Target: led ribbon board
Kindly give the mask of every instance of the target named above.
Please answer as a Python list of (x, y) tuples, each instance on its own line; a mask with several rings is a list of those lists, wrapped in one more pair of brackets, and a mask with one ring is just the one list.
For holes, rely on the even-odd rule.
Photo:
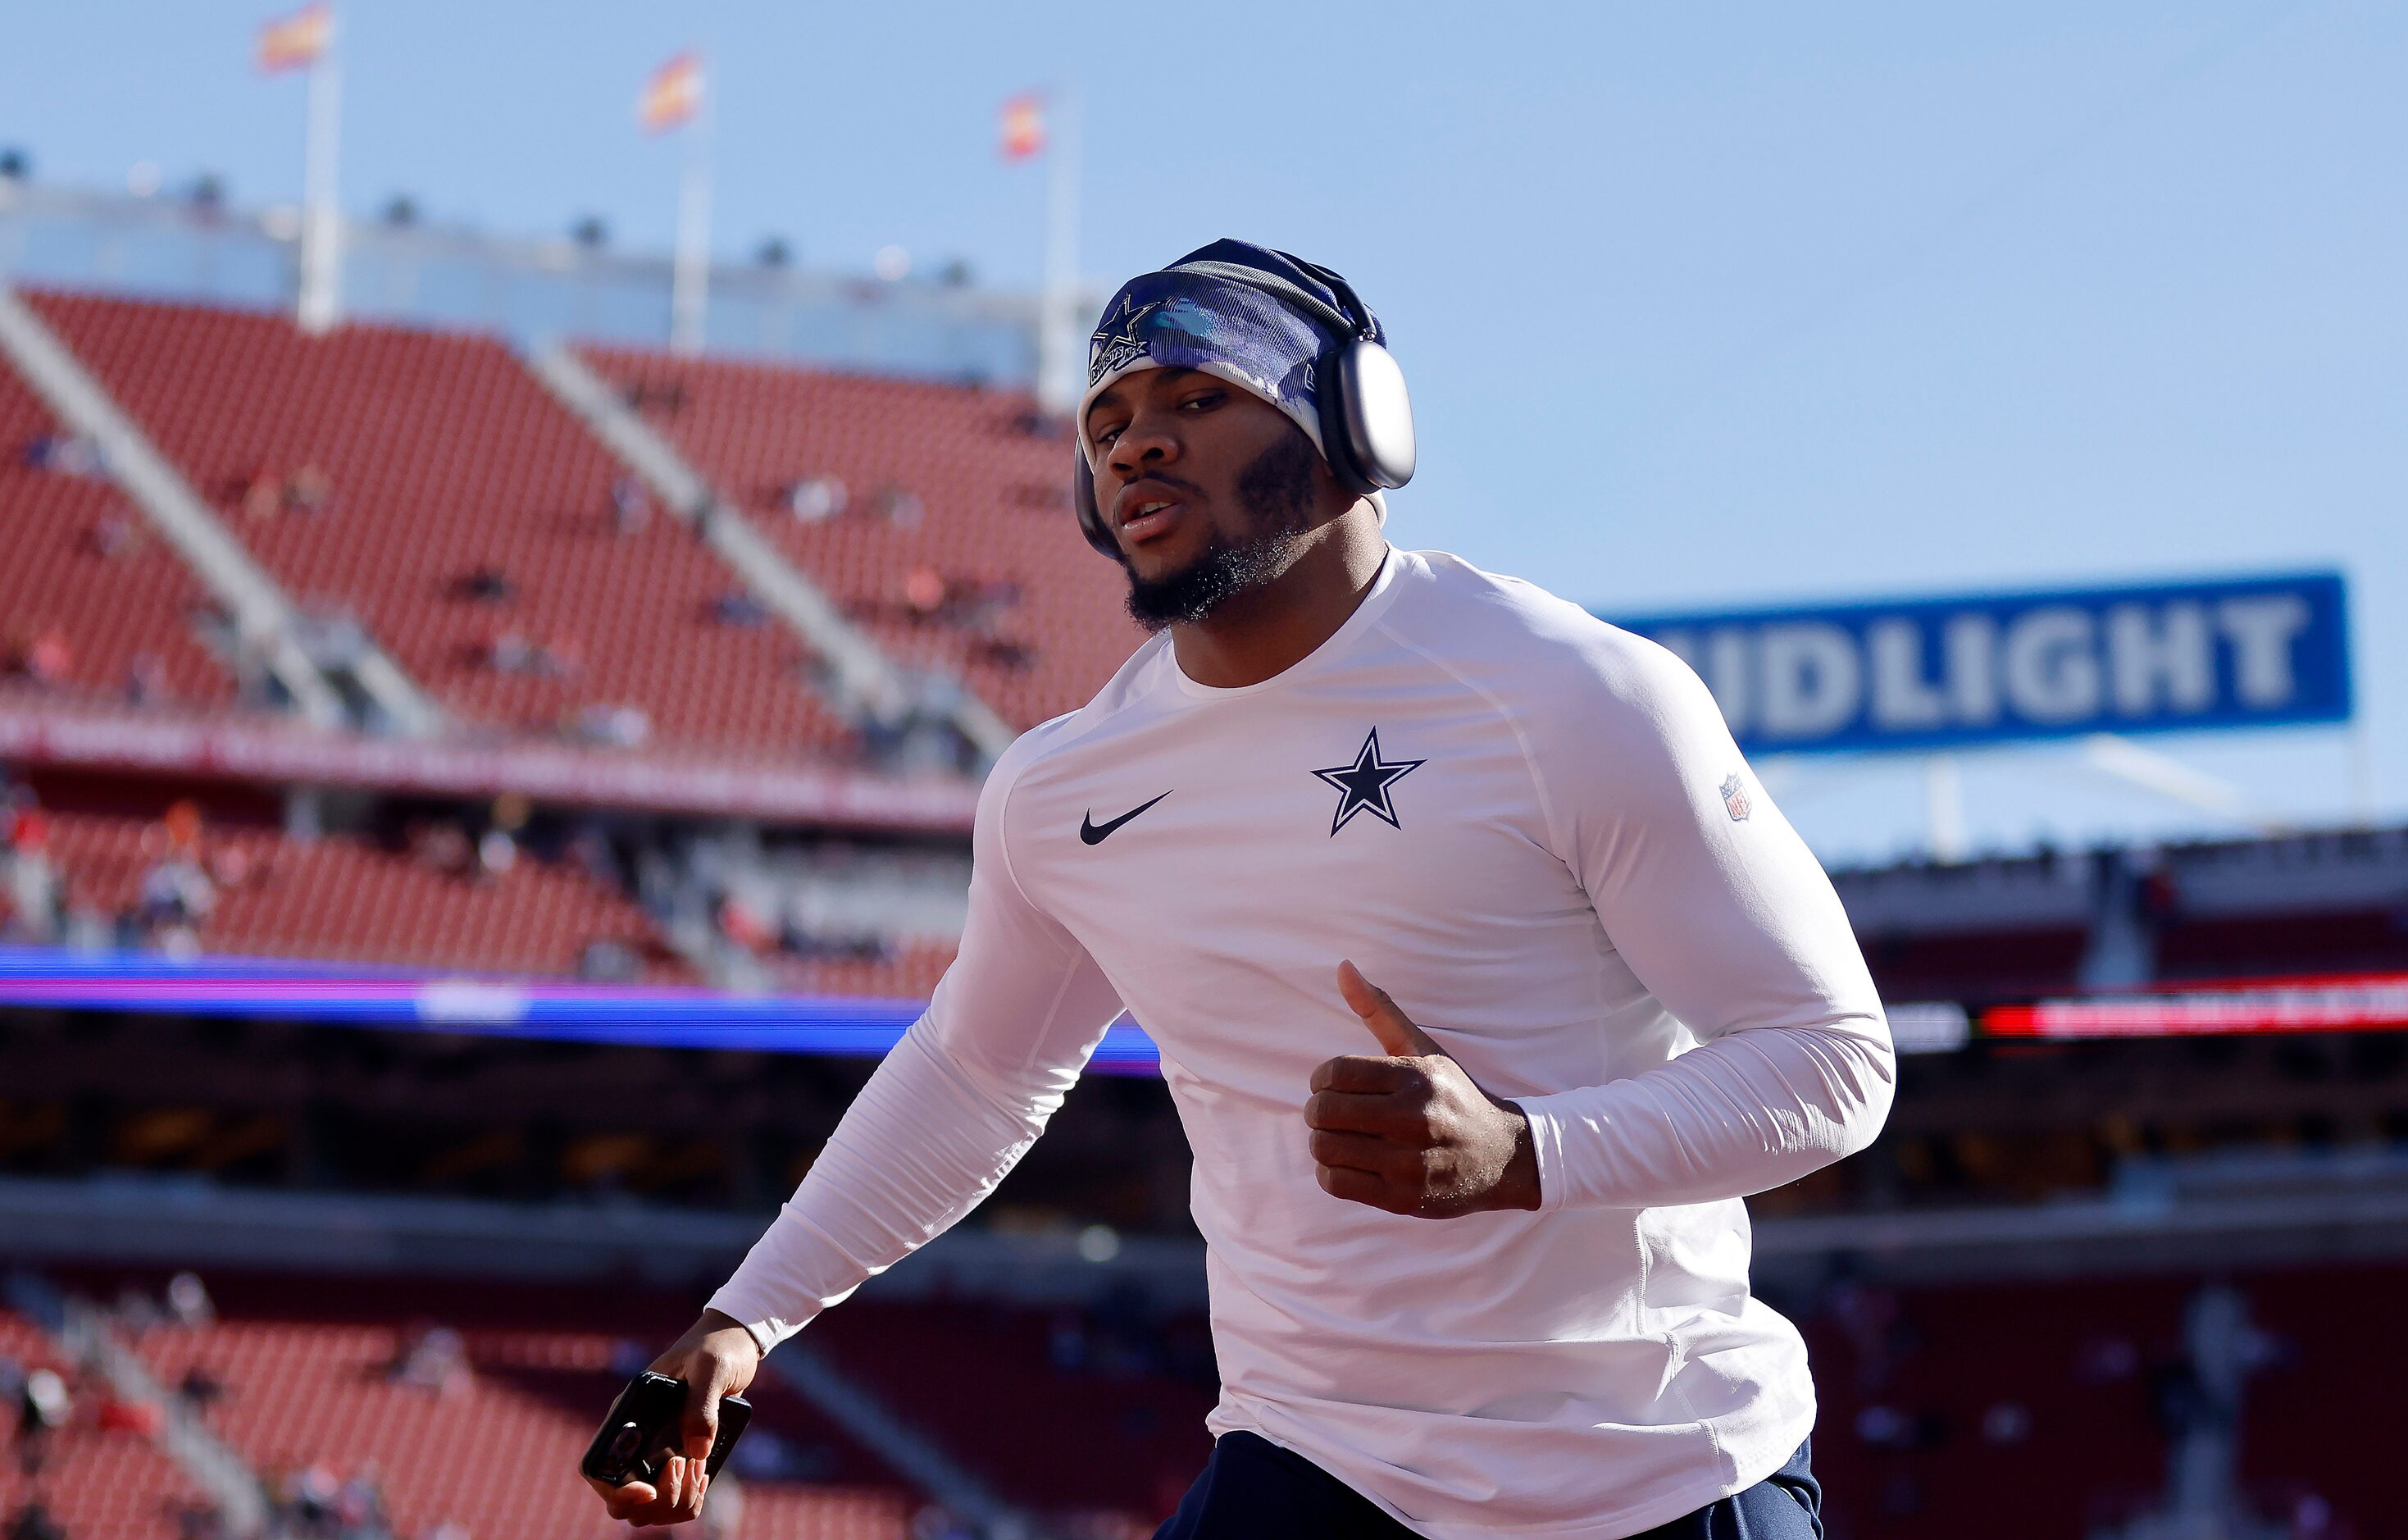
[[(777, 995), (736, 996), (702, 989), (469, 976), (403, 970), (371, 971), (259, 958), (208, 957), (181, 961), (143, 954), (87, 954), (50, 948), (0, 947), (0, 1006), (269, 1020), (530, 1039), (882, 1058), (926, 1008), (918, 1000)], [(1154, 1044), (1125, 1016), (1107, 1030), (1090, 1064), (1098, 1071), (1144, 1073), (1159, 1069)]]
[(2125, 996), (2048, 1000), (2030, 1004), (1995, 1007), (1982, 1013), (1981, 1025), (1985, 1035), (2014, 1038), (2085, 1039), (2283, 1032), (2323, 1032), (2408, 1029), (2408, 974), (2369, 974), (2282, 981), (2217, 983)]

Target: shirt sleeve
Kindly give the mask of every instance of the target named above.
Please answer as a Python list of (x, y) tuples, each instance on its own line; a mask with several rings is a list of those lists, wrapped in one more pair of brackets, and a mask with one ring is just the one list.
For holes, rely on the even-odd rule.
[(1004, 805), (1024, 758), (1009, 752), (989, 777), (976, 813), (968, 915), (960, 948), (924, 1013), (874, 1072), (781, 1212), (709, 1304), (744, 1324), (766, 1352), (861, 1285), (952, 1226), (986, 1196), (1038, 1138), (1121, 1008), (1117, 995), (1082, 946), (1027, 899), (1011, 872), (1002, 831)]
[(1884, 1012), (1845, 914), (1822, 867), (1748, 771), (1712, 697), (1685, 664), (1652, 642), (1600, 626), (1570, 697), (1536, 717), (1525, 733), (1555, 844), (1588, 894), (1608, 940), (1641, 984), (1698, 1042), (1661, 1065), (1607, 1084), (1518, 1100), (1532, 1127), (1544, 1208), (1657, 1206), (1732, 1199), (1781, 1186), (1863, 1147), (1879, 1132), (1894, 1095), (1895, 1059)]

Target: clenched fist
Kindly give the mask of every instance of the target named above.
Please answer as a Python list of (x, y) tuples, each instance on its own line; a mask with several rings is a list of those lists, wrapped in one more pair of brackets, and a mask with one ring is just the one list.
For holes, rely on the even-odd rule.
[(1405, 1216), (1440, 1219), (1492, 1209), (1537, 1209), (1541, 1199), (1537, 1161), (1527, 1118), (1518, 1107), (1485, 1093), (1465, 1071), (1348, 961), (1337, 970), (1340, 992), (1384, 1052), (1383, 1056), (1345, 1056), (1326, 1061), (1313, 1072), (1305, 1115), (1318, 1182), (1331, 1195)]

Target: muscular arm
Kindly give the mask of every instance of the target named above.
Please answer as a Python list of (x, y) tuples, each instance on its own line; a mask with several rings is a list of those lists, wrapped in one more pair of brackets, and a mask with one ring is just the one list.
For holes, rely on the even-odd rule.
[[(1624, 639), (1597, 652), (1583, 698), (1530, 726), (1528, 737), (1558, 847), (1588, 893), (1609, 940), (1643, 986), (1700, 1041), (1693, 1049), (1628, 1079), (1518, 1101), (1530, 1121), (1544, 1208), (1656, 1206), (1730, 1199), (1781, 1186), (1865, 1146), (1880, 1130), (1892, 1101), (1895, 1062), (1885, 1016), (1844, 913), (1822, 868), (1747, 771), (1711, 697), (1685, 666), (1652, 644)], [(1722, 787), (1735, 774), (1746, 816), (1734, 818)]]
[(1098, 969), (1068, 934), (1028, 902), (1011, 873), (1002, 834), (1002, 812), (1022, 755), (1009, 753), (990, 777), (977, 814), (969, 908), (961, 947), (924, 1014), (873, 1074), (780, 1216), (710, 1303), (745, 1326), (764, 1351), (962, 1217), (989, 1193), (1038, 1137), (1122, 1006)]

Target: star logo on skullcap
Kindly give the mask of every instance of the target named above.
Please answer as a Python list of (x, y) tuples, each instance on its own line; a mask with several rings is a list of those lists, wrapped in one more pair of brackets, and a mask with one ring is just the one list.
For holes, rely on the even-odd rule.
[(1383, 761), (1377, 729), (1371, 728), (1352, 765), (1312, 770), (1313, 775), (1341, 791), (1341, 799), (1329, 829), (1332, 837), (1357, 814), (1366, 811), (1393, 827), (1401, 828), (1389, 794), (1394, 784), (1426, 761)]
[(1124, 295), (1118, 314), (1110, 317), (1091, 337), (1089, 385), (1147, 354), (1146, 345), (1137, 338), (1138, 329), (1147, 315), (1161, 306), (1159, 299), (1141, 306), (1134, 306), (1129, 296)]

